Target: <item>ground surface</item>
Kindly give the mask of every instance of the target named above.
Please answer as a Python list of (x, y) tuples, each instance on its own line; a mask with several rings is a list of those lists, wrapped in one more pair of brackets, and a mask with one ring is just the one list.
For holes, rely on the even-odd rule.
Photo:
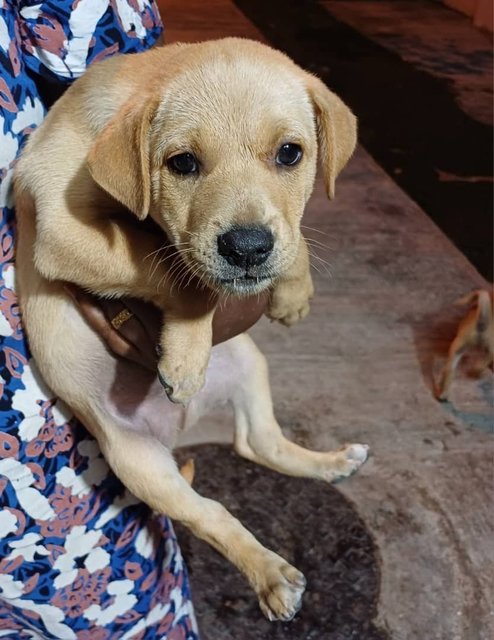
[[(242, 461), (223, 449), (201, 446), (194, 448), (198, 467), (197, 489), (219, 499), (276, 550), (284, 553), (309, 575), (309, 592), (300, 618), (289, 627), (267, 624), (258, 614), (254, 597), (226, 562), (179, 530), (189, 561), (200, 626), (206, 640), (287, 638), (329, 640), (389, 638), (393, 640), (482, 640), (494, 637), (492, 577), (494, 573), (492, 489), (493, 429), (492, 375), (488, 372), (477, 380), (460, 373), (452, 388), (451, 403), (438, 404), (430, 391), (461, 313), (452, 303), (471, 288), (485, 285), (485, 280), (435, 224), (443, 184), (468, 189), (472, 214), (456, 192), (452, 228), (472, 228), (479, 266), (489, 261), (490, 231), (484, 182), (427, 182), (434, 201), (420, 200), (412, 189), (423, 189), (412, 148), (402, 168), (408, 179), (398, 185), (385, 160), (378, 166), (372, 140), (381, 134), (367, 113), (369, 125), (363, 141), (372, 151), (361, 147), (338, 183), (336, 200), (328, 204), (319, 180), (305, 219), (306, 233), (318, 243), (316, 253), (330, 265), (331, 277), (319, 259), (313, 259), (316, 294), (309, 318), (290, 331), (261, 320), (251, 333), (269, 360), (277, 416), (287, 436), (313, 449), (328, 449), (353, 441), (369, 443), (373, 455), (361, 473), (334, 488), (303, 480), (286, 479)], [(336, 34), (336, 21), (354, 32), (348, 36), (354, 48), (358, 32), (365, 56), (388, 51), (392, 65), (403, 64), (407, 74), (428, 74), (439, 89), (428, 97), (448, 100), (448, 91), (441, 95), (443, 79), (430, 66), (433, 55), (422, 59), (403, 44), (411, 27), (399, 29), (398, 8), (409, 14), (410, 3), (304, 2), (286, 3), (286, 7), (304, 6), (315, 21), (324, 8)], [(163, 5), (169, 40), (195, 40), (234, 34), (275, 40), (281, 24), (266, 19), (269, 3), (254, 16), (259, 4), (221, 1), (182, 4), (171, 0)], [(473, 84), (467, 91), (450, 90), (448, 108), (463, 113), (456, 130), (444, 129), (443, 134), (465, 136), (462, 123), (481, 138), (487, 131), (485, 98), (475, 101)], [(188, 441), (231, 441), (228, 415), (209, 417)], [(370, 8), (380, 8), (382, 29), (393, 27), (393, 38), (379, 44)], [(416, 3), (435, 14), (423, 17), (424, 29), (431, 31), (431, 19), (440, 25), (439, 7)], [(462, 19), (462, 33), (471, 28), (466, 20), (445, 10), (444, 25)], [(323, 18), (308, 26), (325, 34)], [(300, 17), (297, 23), (300, 38), (309, 36)], [(458, 57), (462, 41), (453, 28), (450, 41), (458, 42)], [(440, 169), (454, 174), (458, 169), (438, 164)], [(479, 64), (471, 64), (482, 75), (483, 57)], [(335, 69), (339, 60), (331, 58), (329, 66)]]
[(375, 626), (380, 580), (378, 553), (370, 534), (352, 503), (337, 489), (318, 482), (285, 477), (239, 459), (228, 446), (205, 445), (185, 450), (183, 454), (193, 456), (197, 464), (196, 487), (204, 494), (228, 504), (229, 508), (264, 544), (274, 548), (304, 573), (308, 582), (303, 608), (293, 622), (272, 624), (264, 618), (248, 585), (238, 572), (207, 544), (199, 540), (182, 527), (177, 527), (183, 552), (190, 570), (194, 588), (196, 612), (203, 631), (203, 640), (230, 640), (234, 637), (248, 640), (348, 640), (359, 638), (370, 640), (390, 640), (389, 633)]

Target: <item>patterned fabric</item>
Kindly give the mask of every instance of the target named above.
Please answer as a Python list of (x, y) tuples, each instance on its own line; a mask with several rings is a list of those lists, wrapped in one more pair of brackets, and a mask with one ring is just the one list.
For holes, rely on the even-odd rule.
[(166, 518), (153, 515), (148, 508), (127, 492), (110, 471), (95, 442), (41, 380), (26, 343), (14, 289), (14, 207), (10, 196), (13, 163), (28, 134), (41, 122), (45, 112), (36, 84), (38, 76), (60, 83), (69, 83), (83, 72), (87, 64), (116, 52), (139, 52), (151, 46), (163, 29), (155, 4), (150, 0), (52, 0), (44, 2), (0, 0), (0, 463), (0, 638), (73, 639), (88, 640), (141, 639), (197, 640), (187, 577), (171, 524)]

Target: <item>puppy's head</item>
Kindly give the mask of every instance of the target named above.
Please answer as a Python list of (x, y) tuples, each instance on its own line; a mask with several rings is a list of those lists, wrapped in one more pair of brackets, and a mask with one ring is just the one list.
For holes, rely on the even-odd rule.
[(300, 220), (313, 187), (318, 151), (323, 165), (328, 196), (333, 198), (335, 179), (353, 152), (356, 142), (356, 120), (348, 108), (316, 78), (300, 69), (284, 55), (261, 44), (246, 40), (229, 39), (220, 41), (174, 47), (165, 47), (153, 57), (171, 70), (152, 92), (145, 88), (122, 108), (98, 138), (89, 157), (90, 170), (96, 182), (143, 220), (148, 214), (163, 228), (189, 269), (216, 290), (245, 294), (256, 293), (270, 286), (294, 262), (300, 240)]

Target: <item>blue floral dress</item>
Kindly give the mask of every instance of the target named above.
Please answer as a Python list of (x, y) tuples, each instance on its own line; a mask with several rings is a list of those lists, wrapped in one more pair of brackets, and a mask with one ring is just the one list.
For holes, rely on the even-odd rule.
[(27, 136), (43, 119), (45, 111), (39, 91), (40, 80), (67, 85), (83, 73), (87, 65), (117, 52), (138, 52), (151, 47), (163, 30), (154, 0), (55, 0), (37, 3), (31, 0), (0, 0), (0, 463), (0, 638), (17, 639), (97, 640), (134, 639), (198, 640), (186, 572), (169, 519), (156, 516), (133, 496), (129, 494), (110, 471), (94, 439), (44, 384), (32, 359), (25, 338), (14, 289), (15, 216), (11, 185), (14, 162)]

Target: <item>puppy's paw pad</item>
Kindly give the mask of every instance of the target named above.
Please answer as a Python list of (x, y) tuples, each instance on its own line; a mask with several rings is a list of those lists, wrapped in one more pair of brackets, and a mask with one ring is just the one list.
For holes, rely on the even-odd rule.
[(305, 590), (306, 582), (305, 578), (302, 573), (287, 563), (281, 566), (276, 579), (270, 582), (265, 590), (260, 594), (259, 599), (260, 607), (266, 617), (271, 621), (291, 621), (302, 606), (302, 597)]

